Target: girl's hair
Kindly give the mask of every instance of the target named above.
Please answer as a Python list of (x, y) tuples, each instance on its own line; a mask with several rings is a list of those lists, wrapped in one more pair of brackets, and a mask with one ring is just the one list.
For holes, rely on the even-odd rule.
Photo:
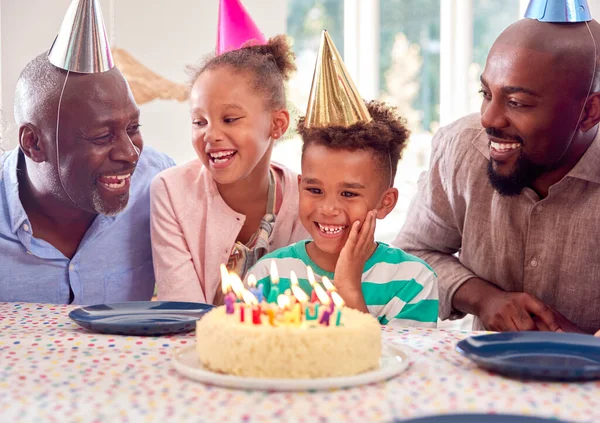
[(297, 130), (303, 140), (302, 153), (311, 145), (321, 145), (333, 149), (356, 150), (365, 150), (373, 154), (382, 173), (388, 181), (394, 179), (402, 151), (406, 146), (411, 132), (406, 128), (404, 119), (397, 115), (396, 108), (379, 101), (373, 100), (366, 103), (369, 112), (373, 120), (367, 123), (358, 123), (348, 127), (338, 126), (311, 128), (306, 128), (304, 116), (299, 119)]
[(254, 89), (264, 94), (266, 99), (268, 108), (273, 109), (286, 107), (286, 100), (284, 82), (288, 80), (292, 72), (296, 70), (296, 66), (294, 62), (295, 57), (285, 35), (278, 35), (269, 39), (266, 45), (256, 45), (251, 41), (245, 44), (239, 49), (234, 50), (215, 56), (210, 57), (198, 68), (191, 69), (192, 79), (192, 85), (203, 72), (221, 67), (228, 67), (239, 73), (246, 73), (251, 75)]

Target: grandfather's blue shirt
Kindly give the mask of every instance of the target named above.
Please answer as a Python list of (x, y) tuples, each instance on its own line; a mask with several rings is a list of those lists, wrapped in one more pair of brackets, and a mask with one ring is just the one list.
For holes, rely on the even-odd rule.
[(71, 289), (74, 295), (72, 304), (91, 304), (141, 300), (148, 300), (152, 297), (155, 283), (152, 260), (150, 230), (150, 203), (149, 186), (154, 176), (162, 170), (175, 165), (171, 158), (147, 146), (143, 150), (131, 181), (130, 199), (126, 208), (114, 217), (98, 215), (86, 233), (72, 259), (67, 258), (51, 244), (34, 236), (30, 222), (20, 200), (17, 173), (20, 149), (16, 148), (0, 156), (0, 302), (32, 302), (62, 304), (69, 303)]

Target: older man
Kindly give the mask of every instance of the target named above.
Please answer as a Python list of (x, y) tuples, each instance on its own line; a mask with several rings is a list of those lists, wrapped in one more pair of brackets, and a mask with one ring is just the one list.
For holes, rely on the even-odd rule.
[(597, 52), (600, 47), (600, 25), (596, 22), (569, 24), (554, 24), (525, 19), (512, 25), (500, 35), (490, 51), (481, 80), (482, 105), (480, 114), (468, 116), (440, 130), (434, 139), (430, 170), (420, 181), (419, 191), (395, 245), (426, 260), (440, 276), (440, 318), (459, 317), (469, 312), (476, 316), (475, 327), (501, 331), (518, 330), (554, 330), (595, 332), (600, 326), (600, 220), (600, 141), (597, 134), (600, 117), (600, 90)]
[(57, 114), (60, 96), (67, 72), (52, 65), (44, 53), (31, 61), (24, 69), (17, 83), (14, 111), (19, 130), (19, 148), (2, 155), (0, 159), (0, 301), (19, 301), (80, 304), (151, 299), (154, 286), (149, 226), (149, 184), (154, 175), (173, 164), (169, 158), (149, 148), (144, 148), (140, 131), (139, 112), (127, 83), (117, 67), (102, 73), (70, 73), (60, 107), (59, 133), (57, 141)]

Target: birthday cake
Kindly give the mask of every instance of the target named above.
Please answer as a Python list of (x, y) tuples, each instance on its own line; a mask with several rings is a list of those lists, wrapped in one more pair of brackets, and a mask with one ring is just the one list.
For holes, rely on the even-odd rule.
[(258, 301), (255, 296), (243, 288), (239, 288), (236, 297), (230, 291), (226, 297), (226, 305), (213, 309), (196, 323), (197, 352), (202, 364), (211, 371), (239, 376), (263, 378), (322, 378), (354, 375), (378, 368), (381, 352), (380, 324), (370, 315), (344, 306), (338, 301), (334, 304), (335, 295), (321, 295), (319, 300), (312, 301), (296, 285), (293, 296), (280, 294), (277, 303)]

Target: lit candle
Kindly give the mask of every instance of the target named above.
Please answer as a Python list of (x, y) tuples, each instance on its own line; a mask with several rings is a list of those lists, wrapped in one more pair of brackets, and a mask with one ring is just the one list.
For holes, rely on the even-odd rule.
[(272, 326), (276, 326), (275, 317), (275, 311), (270, 307), (269, 307), (265, 310), (265, 315), (266, 313), (269, 318), (269, 324)]
[(290, 306), (290, 301), (289, 297), (283, 294), (280, 294), (277, 299), (277, 303), (280, 309), (284, 310)]
[(236, 300), (235, 295), (231, 291), (231, 287), (229, 281), (229, 275), (226, 266), (221, 263), (220, 268), (222, 284), (222, 290), (224, 297), (224, 302), (226, 309), (226, 314), (234, 314), (234, 304)]
[(327, 276), (323, 276), (321, 281), (329, 296), (331, 299), (332, 293), (333, 291), (334, 293), (337, 289), (336, 288), (331, 281)]
[(305, 310), (306, 320), (308, 321), (317, 320), (319, 312), (319, 304), (311, 303), (306, 306)]
[(297, 277), (293, 269), (290, 273), (291, 287), (292, 292), (297, 301), (302, 304), (305, 304), (309, 299), (308, 295), (305, 293), (299, 285), (299, 282)]
[(344, 301), (340, 295), (336, 292), (332, 292), (331, 294), (337, 310), (336, 317), (336, 326), (340, 326), (341, 322), (341, 308), (345, 305)]
[(296, 303), (291, 309), (291, 310), (284, 313), (284, 323), (288, 325), (296, 326), (300, 326), (301, 322), (301, 307), (299, 303)]
[(239, 304), (240, 314), (240, 322), (243, 323), (244, 323), (245, 319), (245, 312), (246, 304), (242, 303)]
[(329, 296), (321, 286), (319, 283), (315, 283), (313, 289), (316, 293), (318, 299), (322, 304), (327, 305), (331, 302), (331, 298)]
[(263, 301), (263, 286), (264, 285), (260, 284), (257, 289), (257, 282), (256, 278), (253, 274), (249, 274), (248, 277), (248, 284), (250, 292), (255, 296), (259, 304)]
[(316, 281), (314, 273), (311, 267), (307, 265), (307, 278), (311, 286), (312, 290), (310, 301), (313, 303), (317, 302), (318, 299), (314, 288), (315, 286)]
[(327, 326), (329, 326), (329, 322), (332, 311), (333, 311), (331, 307), (327, 307), (323, 312), (323, 313), (320, 320), (319, 321), (320, 324)]
[(242, 300), (242, 296), (244, 291), (245, 291), (244, 285), (241, 279), (236, 273), (230, 271), (229, 276), (229, 282), (237, 299), (238, 300)]
[(260, 304), (256, 305), (252, 308), (252, 316), (253, 324), (258, 325), (262, 324), (261, 323), (261, 316), (262, 312)]
[(279, 278), (277, 267), (274, 261), (271, 261), (270, 267), (271, 289), (267, 301), (270, 303), (276, 303), (279, 296), (279, 290), (278, 286)]

